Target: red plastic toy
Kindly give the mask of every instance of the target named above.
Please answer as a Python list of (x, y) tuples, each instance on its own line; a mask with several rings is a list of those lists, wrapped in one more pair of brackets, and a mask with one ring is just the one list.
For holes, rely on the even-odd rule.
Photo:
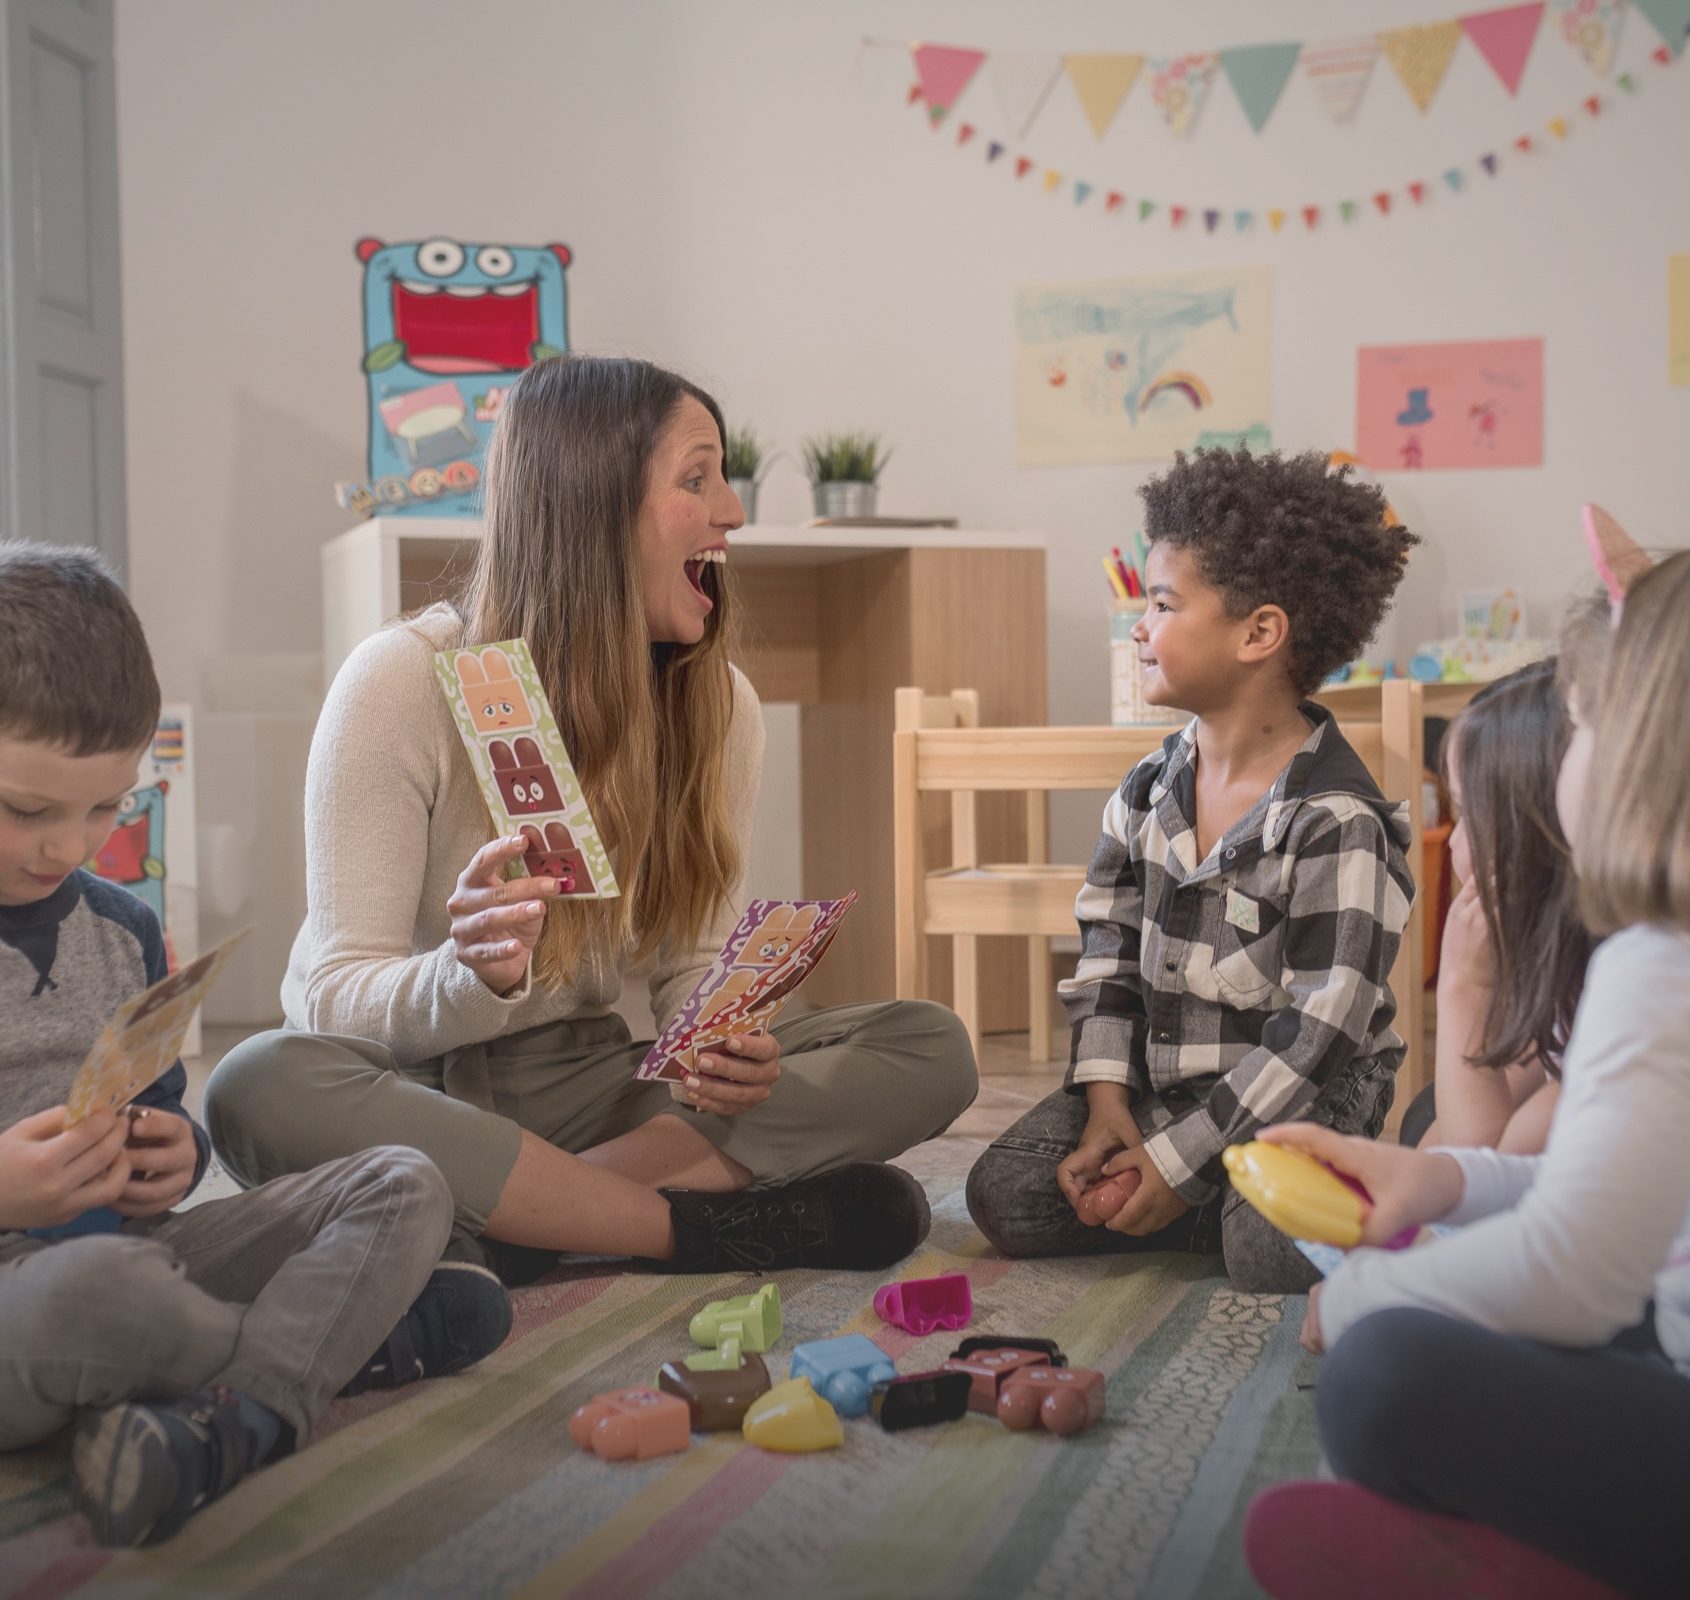
[(907, 1280), (881, 1287), (874, 1296), (874, 1308), (883, 1320), (918, 1336), (926, 1336), (937, 1329), (958, 1330), (970, 1323), (973, 1308), (970, 1284), (965, 1274), (955, 1273), (931, 1278)]
[(1142, 1182), (1142, 1175), (1136, 1168), (1128, 1170), (1091, 1187), (1082, 1194), (1077, 1207), (1077, 1213), (1082, 1223), (1088, 1226), (1099, 1226), (1117, 1215)]
[(1105, 1397), (1105, 1379), (1101, 1372), (1090, 1369), (1035, 1367), (1014, 1372), (1002, 1381), (997, 1400), (997, 1414), (1004, 1425), (1019, 1432), (1041, 1426), (1050, 1433), (1063, 1436), (1083, 1431), (1103, 1416)]
[(968, 1409), (990, 1415), (995, 1414), (1002, 1385), (1014, 1373), (1028, 1369), (1048, 1367), (1048, 1359), (1040, 1352), (1000, 1347), (980, 1351), (963, 1358), (950, 1358), (944, 1362), (942, 1370), (967, 1373), (971, 1380)]
[(599, 1394), (575, 1412), (568, 1427), (575, 1445), (609, 1460), (645, 1460), (689, 1448), (692, 1418), (686, 1400), (648, 1387), (634, 1387)]

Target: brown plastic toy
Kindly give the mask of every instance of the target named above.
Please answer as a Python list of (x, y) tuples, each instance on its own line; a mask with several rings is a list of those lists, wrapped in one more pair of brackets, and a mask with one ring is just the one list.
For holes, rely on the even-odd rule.
[(771, 1388), (770, 1374), (760, 1355), (743, 1351), (738, 1368), (725, 1370), (694, 1370), (682, 1360), (666, 1362), (658, 1375), (658, 1388), (685, 1401), (688, 1405), (693, 1431), (710, 1432), (741, 1428), (746, 1409)]
[(995, 1414), (1002, 1384), (1010, 1375), (1023, 1370), (1048, 1366), (1048, 1359), (1039, 1352), (1002, 1347), (982, 1350), (963, 1358), (952, 1358), (945, 1361), (941, 1370), (968, 1374), (971, 1380), (968, 1409), (989, 1415)]
[(1053, 1434), (1063, 1436), (1083, 1431), (1103, 1415), (1105, 1400), (1105, 1379), (1101, 1372), (1090, 1369), (1036, 1367), (1015, 1372), (1004, 1379), (997, 1398), (997, 1414), (1004, 1425), (1018, 1432), (1040, 1427)]
[(688, 1406), (676, 1397), (644, 1386), (601, 1393), (576, 1411), (568, 1426), (575, 1445), (609, 1460), (643, 1460), (688, 1449), (690, 1442), (690, 1418)]

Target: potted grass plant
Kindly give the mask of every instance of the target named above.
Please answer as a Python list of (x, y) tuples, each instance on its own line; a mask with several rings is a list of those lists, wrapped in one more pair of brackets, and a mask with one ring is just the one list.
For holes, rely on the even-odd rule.
[(813, 488), (815, 513), (818, 518), (872, 517), (875, 512), (879, 476), (890, 456), (877, 435), (850, 432), (819, 435), (802, 441), (803, 461)]
[(755, 523), (757, 492), (771, 458), (766, 446), (751, 428), (743, 426), (729, 426), (725, 441), (725, 475), (741, 503), (747, 523)]

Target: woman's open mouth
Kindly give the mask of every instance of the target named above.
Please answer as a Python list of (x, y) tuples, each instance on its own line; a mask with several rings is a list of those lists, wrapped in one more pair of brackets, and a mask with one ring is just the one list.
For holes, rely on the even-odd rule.
[[(689, 559), (684, 565), (686, 577), (695, 594), (710, 608), (715, 604), (706, 582), (705, 574), (708, 567), (726, 565), (728, 551), (724, 548), (720, 547), (704, 551)], [(714, 588), (714, 578), (710, 582)]]

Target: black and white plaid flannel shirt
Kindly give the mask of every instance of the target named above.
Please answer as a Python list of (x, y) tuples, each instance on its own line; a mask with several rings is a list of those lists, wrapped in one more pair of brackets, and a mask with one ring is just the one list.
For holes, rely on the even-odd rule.
[(1270, 789), (1200, 863), (1196, 851), (1195, 721), (1134, 767), (1104, 810), (1103, 831), (1075, 906), (1083, 941), (1077, 971), (1060, 989), (1073, 1032), (1066, 1087), (1077, 1093), (1096, 1080), (1124, 1083), (1148, 1154), (1168, 1184), (1193, 1205), (1212, 1197), (1225, 1178), (1219, 1154), (1265, 1125), (1306, 1116), (1317, 1096), (1342, 1074), (1396, 1069), (1405, 1047), (1391, 1027), (1396, 1007), (1388, 982), (1415, 892), (1405, 853), (1411, 837), (1408, 804), (1387, 802), (1325, 708), (1304, 704), (1313, 731)]

